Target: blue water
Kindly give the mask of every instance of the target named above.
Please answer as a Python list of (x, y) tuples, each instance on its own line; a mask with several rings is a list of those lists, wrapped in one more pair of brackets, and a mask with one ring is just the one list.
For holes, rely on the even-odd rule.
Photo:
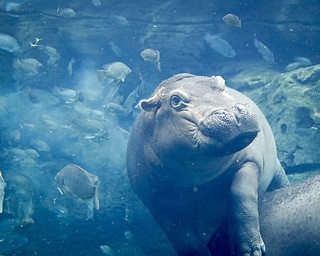
[[(20, 49), (15, 49), (12, 43), (0, 38), (0, 168), (7, 185), (5, 190), (4, 211), (0, 216), (0, 255), (174, 255), (172, 248), (159, 228), (132, 190), (126, 175), (126, 144), (131, 127), (140, 110), (135, 107), (142, 98), (149, 97), (159, 83), (175, 74), (186, 72), (201, 75), (222, 75), (226, 80), (249, 65), (283, 72), (286, 66), (294, 61), (294, 57), (303, 56), (315, 64), (320, 63), (319, 46), (319, 15), (320, 4), (316, 1), (210, 1), (117, 1), (113, 0), (61, 1), (48, 2), (35, 0), (14, 2), (0, 1), (0, 34), (8, 35), (16, 40)], [(54, 181), (56, 175), (66, 164), (74, 163), (99, 176), (101, 182), (99, 189), (100, 210), (95, 211), (92, 219), (86, 220), (86, 205), (70, 196), (60, 194)], [(99, 80), (96, 71), (103, 69), (103, 65), (113, 62), (123, 62), (132, 70), (129, 74), (119, 77), (119, 81)], [(206, 33), (219, 36), (234, 49), (236, 55), (229, 58), (215, 50), (205, 39)], [(153, 61), (144, 61), (139, 54), (146, 48), (160, 50), (161, 72)], [(254, 38), (258, 39), (268, 48), (275, 58), (275, 64), (268, 63), (254, 46)], [(228, 13), (236, 14), (242, 21), (242, 29), (226, 24), (221, 18)], [(99, 246), (106, 245), (112, 250), (103, 252)]]

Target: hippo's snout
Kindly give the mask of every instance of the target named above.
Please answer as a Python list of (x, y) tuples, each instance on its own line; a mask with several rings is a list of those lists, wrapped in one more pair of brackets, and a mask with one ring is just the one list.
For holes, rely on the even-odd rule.
[[(215, 110), (210, 114), (206, 117), (204, 119), (201, 123), (201, 130), (205, 135), (210, 136), (217, 136), (219, 132), (227, 133), (230, 135), (244, 128), (249, 124), (253, 122), (253, 117), (250, 110), (243, 104), (238, 103), (233, 107), (229, 109), (219, 109)], [(223, 131), (220, 129), (223, 128)]]
[(235, 147), (239, 150), (245, 147), (251, 143), (256, 136), (259, 131), (258, 124), (255, 117), (250, 109), (245, 105), (240, 103), (229, 109), (221, 109), (215, 110), (205, 118), (200, 124), (200, 130), (202, 134), (218, 143), (223, 146), (228, 145), (230, 148), (230, 142), (239, 144)]

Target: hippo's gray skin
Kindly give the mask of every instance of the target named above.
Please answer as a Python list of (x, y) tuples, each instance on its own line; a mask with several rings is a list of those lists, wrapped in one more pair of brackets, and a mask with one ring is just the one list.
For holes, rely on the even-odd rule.
[(211, 255), (206, 245), (211, 235), (224, 218), (228, 217), (230, 238), (238, 255), (261, 255), (266, 249), (259, 230), (258, 197), (264, 193), (272, 181), (274, 187), (283, 187), (289, 183), (277, 158), (274, 137), (265, 117), (254, 103), (244, 95), (226, 86), (222, 77), (207, 77), (188, 74), (179, 74), (161, 83), (150, 98), (140, 102), (142, 113), (138, 116), (130, 135), (127, 151), (127, 166), (129, 178), (135, 191), (160, 225), (173, 245), (178, 255)]
[[(320, 255), (320, 174), (298, 184), (294, 185), (268, 193), (264, 194), (259, 204), (261, 233), (268, 247), (268, 255), (283, 256), (299, 256), (301, 255), (316, 256)], [(208, 246), (212, 252), (212, 255), (219, 256), (228, 256), (229, 246), (226, 226), (224, 223), (216, 232), (210, 241)]]

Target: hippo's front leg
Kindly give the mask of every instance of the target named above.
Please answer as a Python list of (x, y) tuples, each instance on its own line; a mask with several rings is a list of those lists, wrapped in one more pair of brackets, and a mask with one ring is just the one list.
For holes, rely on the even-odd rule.
[(251, 162), (246, 162), (235, 174), (234, 178), (231, 185), (230, 196), (228, 203), (228, 221), (230, 241), (237, 253), (237, 255), (252, 256), (250, 255), (259, 256), (265, 253), (265, 246), (260, 233), (258, 206), (258, 191), (259, 171), (257, 165)]

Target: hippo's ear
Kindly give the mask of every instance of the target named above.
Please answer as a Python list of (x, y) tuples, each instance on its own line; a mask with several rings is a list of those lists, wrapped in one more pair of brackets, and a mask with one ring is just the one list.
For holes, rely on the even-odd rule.
[(152, 98), (141, 100), (139, 104), (140, 106), (143, 110), (148, 112), (153, 110), (157, 108), (160, 104), (158, 100), (156, 100), (153, 96)]

